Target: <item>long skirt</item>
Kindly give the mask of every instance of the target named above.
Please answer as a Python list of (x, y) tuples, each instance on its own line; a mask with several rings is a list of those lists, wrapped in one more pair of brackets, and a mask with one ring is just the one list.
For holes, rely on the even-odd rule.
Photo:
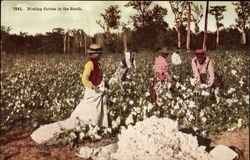
[(67, 130), (76, 128), (79, 124), (79, 122), (81, 126), (83, 126), (87, 124), (97, 125), (101, 126), (108, 127), (107, 107), (106, 106), (105, 99), (105, 95), (102, 93), (97, 93), (93, 90), (89, 88), (86, 88), (84, 97), (79, 104), (72, 113), (70, 117), (66, 120), (60, 121), (46, 125), (41, 126), (31, 134), (32, 139), (39, 144), (48, 142), (54, 135), (63, 132), (62, 128)]

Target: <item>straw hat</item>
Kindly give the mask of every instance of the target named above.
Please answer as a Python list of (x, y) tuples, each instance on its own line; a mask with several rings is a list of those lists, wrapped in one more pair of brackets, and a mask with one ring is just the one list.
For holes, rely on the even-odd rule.
[(166, 48), (168, 47), (163, 47), (159, 52), (162, 54), (167, 54), (168, 55), (174, 53)]
[(92, 44), (91, 46), (90, 44), (90, 47), (87, 51), (88, 54), (101, 54), (103, 52), (101, 47), (100, 46), (96, 44)]

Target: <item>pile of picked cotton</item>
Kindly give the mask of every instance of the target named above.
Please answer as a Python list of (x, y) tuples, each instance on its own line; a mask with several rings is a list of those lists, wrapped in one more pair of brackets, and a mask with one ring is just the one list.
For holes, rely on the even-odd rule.
[(205, 150), (204, 146), (199, 147), (198, 144), (197, 138), (191, 135), (180, 132), (178, 128), (177, 122), (167, 118), (158, 118), (154, 116), (141, 122), (137, 122), (135, 126), (129, 126), (127, 130), (122, 130), (119, 136), (118, 147), (118, 152), (111, 154), (112, 159), (127, 160), (148, 160), (157, 159), (180, 160), (178, 159), (187, 160), (193, 159), (202, 160), (206, 160), (211, 159), (210, 155)]

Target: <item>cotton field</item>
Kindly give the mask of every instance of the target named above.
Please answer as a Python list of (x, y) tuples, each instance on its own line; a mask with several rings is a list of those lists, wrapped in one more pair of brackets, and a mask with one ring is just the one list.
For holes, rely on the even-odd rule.
[[(123, 82), (112, 84), (107, 91), (107, 104), (109, 112), (109, 124), (110, 128), (103, 128), (91, 126), (80, 126), (76, 130), (66, 131), (61, 135), (55, 135), (55, 139), (62, 137), (66, 137), (71, 140), (79, 139), (80, 141), (88, 139), (93, 140), (118, 134), (122, 130), (152, 116), (168, 118), (176, 120), (181, 128), (198, 128), (201, 134), (205, 136), (248, 126), (249, 98), (249, 79), (248, 66), (249, 58), (247, 50), (222, 50), (218, 51), (208, 51), (207, 55), (213, 60), (216, 74), (215, 87), (215, 93), (213, 96), (205, 91), (197, 90), (192, 84), (192, 78), (191, 59), (193, 56), (193, 52), (187, 53), (183, 51), (180, 55), (182, 59), (182, 64), (174, 66), (171, 62), (171, 57), (168, 57), (170, 71), (173, 77), (173, 82), (170, 84), (162, 84), (160, 92), (160, 97), (155, 104), (150, 102), (150, 90), (154, 80), (153, 63), (157, 53), (136, 53), (136, 64), (137, 68), (128, 74)], [(84, 87), (81, 81), (81, 76), (86, 60), (86, 56), (82, 55), (67, 55), (1, 55), (1, 88), (0, 129), (5, 130), (11, 123), (21, 119), (28, 119), (37, 121), (41, 124), (66, 119), (79, 103), (83, 96)], [(124, 55), (110, 54), (103, 55), (101, 62), (104, 72), (104, 79), (108, 82)]]

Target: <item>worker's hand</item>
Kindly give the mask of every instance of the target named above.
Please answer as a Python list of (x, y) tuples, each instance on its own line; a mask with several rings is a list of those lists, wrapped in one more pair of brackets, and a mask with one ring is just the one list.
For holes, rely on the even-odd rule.
[(201, 88), (201, 84), (199, 83), (195, 83), (195, 87), (196, 89), (200, 89)]
[(104, 87), (108, 89), (110, 88), (108, 87), (110, 87), (108, 82), (106, 81), (104, 81)]
[(201, 83), (200, 88), (205, 89), (209, 88), (210, 87), (206, 84), (202, 84)]
[(131, 73), (133, 70), (132, 66), (131, 68), (127, 68), (128, 73)]
[(94, 89), (96, 93), (100, 93), (102, 91), (98, 88), (100, 87), (94, 86), (93, 87), (93, 91)]

